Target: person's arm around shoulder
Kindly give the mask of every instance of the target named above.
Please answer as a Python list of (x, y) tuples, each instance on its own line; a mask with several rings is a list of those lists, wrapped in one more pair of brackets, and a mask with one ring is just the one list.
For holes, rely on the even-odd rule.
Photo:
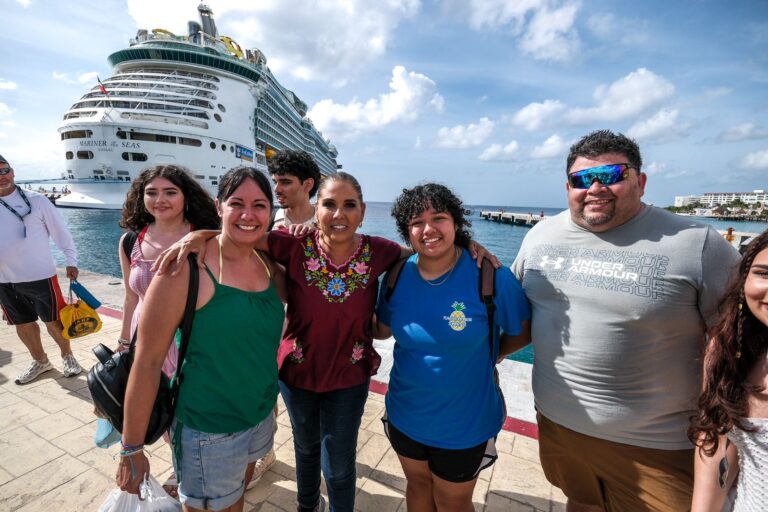
[(733, 270), (737, 267), (742, 257), (713, 227), (708, 227), (706, 236), (701, 253), (700, 284), (698, 294), (698, 310), (709, 329), (717, 317), (717, 308)]
[(136, 494), (145, 474), (149, 473), (149, 464), (142, 450), (152, 408), (158, 390), (162, 365), (175, 332), (183, 316), (189, 284), (189, 263), (185, 262), (179, 271), (179, 276), (163, 275), (156, 275), (152, 281), (146, 295), (139, 325), (135, 356), (131, 370), (126, 391), (122, 440), (124, 449), (133, 453), (120, 458), (117, 476), (117, 482), (121, 489)]
[(720, 436), (718, 450), (711, 456), (706, 455), (700, 447), (694, 448), (694, 485), (691, 512), (720, 512), (722, 508), (728, 493), (735, 481), (738, 471), (738, 453), (735, 445), (727, 442), (726, 436)]
[(283, 303), (287, 303), (287, 292), (285, 270), (282, 266), (278, 264), (264, 251), (260, 251), (262, 257), (269, 267), (273, 282), (278, 296)]
[(495, 278), (496, 294), (494, 301), (497, 313), (495, 321), (502, 329), (499, 346), (499, 356), (496, 362), (501, 362), (506, 356), (523, 348), (531, 342), (531, 309), (520, 283), (507, 267), (497, 269)]
[[(118, 350), (125, 350), (130, 342), (132, 334), (130, 331), (131, 324), (134, 312), (138, 303), (139, 297), (130, 287), (129, 281), (130, 279), (130, 262), (123, 249), (123, 242), (128, 233), (124, 233), (121, 237), (118, 246), (118, 254), (123, 280), (124, 291), (123, 304), (122, 324), (118, 342), (119, 342)], [(139, 243), (137, 239), (135, 243)]]

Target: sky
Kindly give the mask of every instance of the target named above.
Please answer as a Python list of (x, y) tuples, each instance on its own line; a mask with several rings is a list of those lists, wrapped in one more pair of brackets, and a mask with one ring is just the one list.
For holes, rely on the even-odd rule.
[[(339, 151), (338, 162), (361, 183), (366, 200), (391, 201), (403, 188), (434, 180), (450, 187), (468, 204), (566, 207), (565, 163), (570, 145), (592, 130), (608, 129), (626, 134), (639, 143), (648, 180), (644, 201), (661, 206), (672, 205), (676, 195), (768, 189), (768, 0), (646, 0), (639, 2), (596, 0), (210, 0), (219, 33), (233, 38), (244, 48), (261, 48), (274, 75), (309, 105), (309, 117)], [(60, 177), (65, 158), (57, 128), (66, 110), (87, 91), (112, 74), (106, 57), (127, 45), (138, 29), (162, 28), (184, 35), (188, 20), (197, 20), (196, 0), (77, 0), (0, 0), (4, 22), (0, 37), (0, 151), (15, 168), (18, 179)]]

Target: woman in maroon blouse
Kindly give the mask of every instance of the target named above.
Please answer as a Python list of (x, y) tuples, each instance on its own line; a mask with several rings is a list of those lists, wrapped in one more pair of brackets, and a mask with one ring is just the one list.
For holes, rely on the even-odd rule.
[(356, 482), (355, 457), (358, 430), (367, 396), (370, 376), (376, 372), (381, 359), (372, 345), (371, 320), (376, 301), (376, 280), (394, 261), (411, 251), (390, 240), (356, 233), (365, 212), (361, 189), (356, 179), (348, 174), (339, 172), (325, 179), (320, 186), (316, 208), (319, 230), (300, 239), (279, 230), (268, 234), (269, 253), (286, 268), (288, 302), (287, 325), (278, 353), (280, 389), (293, 425), (299, 510), (323, 510), (320, 494), (320, 471), (324, 474), (332, 510), (353, 512)]

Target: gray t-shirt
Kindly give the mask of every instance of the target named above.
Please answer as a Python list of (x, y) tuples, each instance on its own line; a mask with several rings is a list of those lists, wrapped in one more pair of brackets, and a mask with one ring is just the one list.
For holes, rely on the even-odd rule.
[(717, 305), (733, 267), (739, 262), (739, 254), (712, 227), (652, 206), (647, 206), (629, 222), (603, 233), (593, 233), (573, 223), (569, 210), (537, 224), (527, 235), (512, 268), (524, 288), (532, 307), (532, 335), (534, 348), (533, 389), (537, 410), (548, 418), (572, 430), (605, 440), (657, 449), (684, 449), (692, 447), (686, 437), (687, 420), (693, 411), (700, 383), (699, 370), (706, 325), (715, 322)]

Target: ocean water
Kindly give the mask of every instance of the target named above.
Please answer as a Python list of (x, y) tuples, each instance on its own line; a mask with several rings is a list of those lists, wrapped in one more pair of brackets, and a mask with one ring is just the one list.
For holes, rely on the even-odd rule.
[[(118, 255), (118, 243), (123, 230), (117, 225), (121, 215), (120, 211), (73, 209), (58, 209), (66, 220), (76, 245), (79, 255), (79, 264), (81, 269), (116, 277), (121, 277)], [(531, 228), (488, 221), (480, 218), (480, 212), (486, 210), (525, 213), (531, 212), (537, 216), (542, 210), (547, 217), (559, 213), (562, 209), (517, 206), (482, 205), (466, 205), (471, 211), (469, 217), (472, 223), (473, 238), (481, 243), (498, 257), (505, 266), (512, 265), (524, 237)], [(366, 214), (361, 231), (367, 234), (385, 237), (402, 243), (397, 233), (394, 221), (390, 215), (391, 203), (371, 202), (367, 204)], [(758, 233), (768, 229), (768, 223), (719, 221), (712, 219), (700, 219), (714, 225), (717, 229), (724, 230), (731, 226), (737, 231), (752, 232)], [(511, 356), (510, 358), (530, 363), (533, 355), (529, 347)], [(64, 261), (62, 255), (54, 249), (57, 264), (63, 265)]]

